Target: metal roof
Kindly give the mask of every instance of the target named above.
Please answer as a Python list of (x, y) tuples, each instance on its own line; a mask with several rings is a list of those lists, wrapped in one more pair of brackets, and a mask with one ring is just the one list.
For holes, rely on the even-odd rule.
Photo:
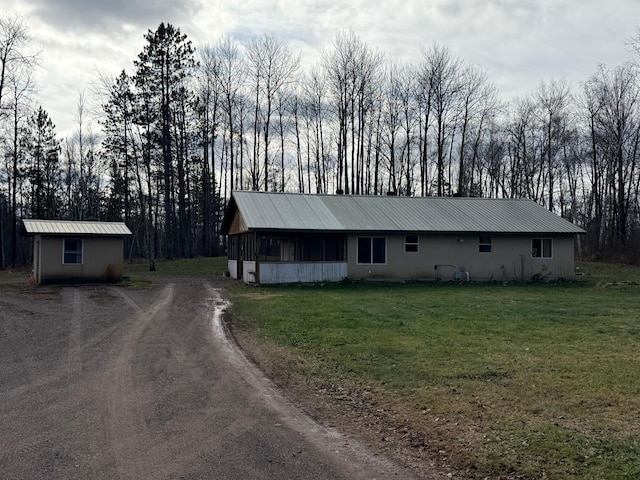
[(50, 220), (30, 219), (22, 219), (25, 231), (29, 235), (43, 234), (41, 235), (81, 235), (104, 236), (116, 236), (131, 235), (132, 233), (124, 222), (75, 221)]
[(320, 195), (234, 191), (223, 226), (223, 232), (228, 232), (235, 211), (239, 211), (249, 230), (309, 231), (314, 230), (368, 232), (401, 232), (513, 233), (526, 234), (530, 233), (571, 234), (585, 233), (582, 229), (531, 200), (458, 197), (419, 197), (340, 195)]

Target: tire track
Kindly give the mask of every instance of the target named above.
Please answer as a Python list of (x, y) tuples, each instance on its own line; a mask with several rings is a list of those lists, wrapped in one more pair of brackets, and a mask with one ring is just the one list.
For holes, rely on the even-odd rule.
[(81, 353), (82, 323), (85, 318), (85, 314), (80, 289), (73, 289), (72, 310), (70, 321), (70, 327), (65, 369), (68, 375), (73, 376), (81, 372), (82, 368)]
[(161, 320), (168, 314), (167, 310), (173, 301), (175, 288), (173, 284), (168, 284), (159, 294), (155, 302), (145, 311), (124, 291), (118, 289), (118, 294), (132, 307), (136, 315), (132, 325), (122, 341), (120, 349), (111, 360), (104, 378), (105, 397), (109, 420), (108, 425), (111, 446), (119, 474), (121, 478), (152, 478), (153, 465), (160, 465), (167, 454), (161, 444), (153, 444), (150, 439), (150, 434), (145, 423), (145, 412), (151, 408), (148, 394), (141, 385), (135, 383), (132, 368), (137, 346), (152, 322)]

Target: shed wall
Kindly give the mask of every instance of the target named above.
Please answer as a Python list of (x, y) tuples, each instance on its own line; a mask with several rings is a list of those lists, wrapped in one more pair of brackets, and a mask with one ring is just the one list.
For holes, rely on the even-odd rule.
[(122, 279), (124, 270), (123, 259), (123, 237), (83, 237), (83, 264), (63, 264), (63, 241), (65, 237), (35, 235), (34, 240), (34, 267), (37, 283), (50, 283), (79, 282), (87, 281), (96, 282), (117, 282)]

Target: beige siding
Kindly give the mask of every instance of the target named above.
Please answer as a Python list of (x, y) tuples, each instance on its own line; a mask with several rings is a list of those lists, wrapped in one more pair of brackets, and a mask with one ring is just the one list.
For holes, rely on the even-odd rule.
[(479, 253), (479, 235), (419, 235), (419, 252), (405, 252), (404, 235), (372, 235), (387, 238), (387, 255), (385, 264), (357, 264), (357, 238), (364, 235), (349, 235), (347, 250), (348, 268), (348, 277), (354, 279), (430, 279), (455, 280), (457, 275), (463, 280), (468, 276), (471, 281), (530, 279), (534, 275), (539, 274), (549, 278), (573, 278), (575, 272), (574, 251), (574, 235), (552, 237), (541, 235), (534, 238), (553, 238), (552, 258), (532, 258), (532, 239), (534, 235), (524, 236), (491, 235), (491, 253)]
[(34, 239), (34, 271), (37, 283), (52, 283), (78, 281), (105, 282), (117, 282), (121, 280), (123, 275), (123, 237), (87, 237), (83, 239), (83, 264), (63, 264), (63, 237), (52, 237), (36, 235)]

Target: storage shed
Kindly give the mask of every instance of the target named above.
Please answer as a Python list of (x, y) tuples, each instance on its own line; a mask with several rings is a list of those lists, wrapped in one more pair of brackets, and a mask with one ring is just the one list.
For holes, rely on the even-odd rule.
[(221, 231), (228, 236), (228, 267), (231, 277), (258, 284), (333, 281), (345, 279), (409, 279), (474, 281), (501, 280), (527, 280), (533, 278), (573, 278), (575, 273), (574, 247), (576, 235), (585, 231), (531, 200), (452, 197), (429, 197), (321, 195), (235, 191), (230, 199)]
[(124, 237), (131, 234), (129, 228), (122, 222), (74, 221), (23, 219), (24, 233), (33, 237), (33, 277), (36, 283), (42, 284), (53, 283), (108, 282), (116, 283), (122, 280), (124, 267)]

